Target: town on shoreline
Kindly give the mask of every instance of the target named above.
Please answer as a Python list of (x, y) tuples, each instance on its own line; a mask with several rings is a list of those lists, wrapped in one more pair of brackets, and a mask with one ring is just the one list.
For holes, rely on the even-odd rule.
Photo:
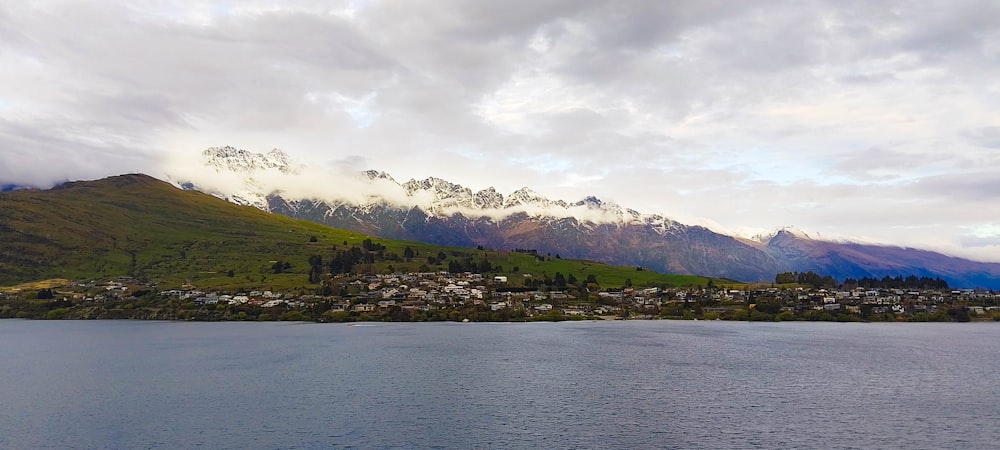
[(764, 321), (866, 321), (871, 322), (1000, 321), (1000, 294), (989, 290), (864, 287), (819, 288), (797, 285), (690, 286), (686, 287), (632, 286), (599, 289), (594, 283), (582, 288), (565, 289), (566, 284), (522, 286), (509, 283), (506, 276), (489, 277), (478, 273), (425, 272), (335, 276), (336, 290), (327, 285), (319, 292), (283, 292), (268, 290), (233, 291), (201, 289), (188, 284), (178, 289), (158, 290), (153, 283), (125, 276), (102, 281), (66, 282), (49, 288), (13, 290), (0, 293), (0, 318), (61, 319), (129, 319), (223, 321), (303, 321), (328, 322), (381, 321), (417, 322), (426, 321), (555, 321), (570, 320), (661, 319)]

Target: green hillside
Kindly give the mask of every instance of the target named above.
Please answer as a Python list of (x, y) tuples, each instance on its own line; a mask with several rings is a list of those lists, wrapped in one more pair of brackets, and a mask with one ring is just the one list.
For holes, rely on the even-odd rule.
[(0, 194), (0, 286), (53, 278), (80, 280), (121, 276), (131, 276), (156, 282), (167, 288), (189, 283), (201, 287), (228, 288), (314, 289), (319, 285), (310, 282), (310, 257), (330, 258), (338, 252), (361, 246), (367, 238), (375, 242), (387, 257), (352, 268), (359, 273), (442, 271), (463, 264), (490, 262), (490, 274), (507, 275), (515, 286), (529, 280), (553, 276), (556, 272), (582, 280), (593, 274), (602, 287), (621, 286), (628, 280), (637, 286), (656, 284), (675, 286), (705, 285), (707, 278), (659, 274), (651, 271), (521, 253), (443, 247), (413, 242), (382, 240), (232, 204), (202, 193), (182, 190), (155, 178), (133, 174), (92, 181), (68, 183), (52, 190), (26, 190)]

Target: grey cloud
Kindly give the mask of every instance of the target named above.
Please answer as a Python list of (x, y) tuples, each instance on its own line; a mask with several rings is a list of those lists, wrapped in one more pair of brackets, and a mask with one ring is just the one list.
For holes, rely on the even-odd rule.
[(356, 174), (371, 168), (371, 164), (367, 158), (361, 155), (349, 155), (329, 161), (329, 166), (336, 171), (344, 173), (354, 173)]
[(996, 203), (1000, 198), (1000, 171), (994, 170), (992, 171), (981, 171), (931, 176), (920, 179), (915, 185), (916, 191), (927, 197), (938, 197), (946, 199), (953, 199), (963, 201), (989, 202)]
[(724, 69), (774, 73), (814, 63), (825, 57), (822, 53), (823, 47), (831, 37), (822, 24), (822, 16), (813, 5), (799, 3), (798, 7), (783, 8), (780, 12), (764, 8), (756, 9), (733, 20), (723, 22), (711, 30), (705, 48)]
[(12, 5), (0, 4), (0, 48), (22, 41), (26, 37), (25, 33), (21, 32), (16, 25), (16, 19), (12, 15), (10, 11)]
[(861, 180), (868, 182), (885, 182), (897, 180), (913, 168), (926, 166), (930, 163), (940, 161), (946, 158), (942, 155), (909, 153), (892, 148), (882, 147), (870, 147), (861, 151), (845, 152), (837, 156), (837, 162), (830, 167), (829, 175)]
[[(513, 5), (509, 3), (462, 0), (449, 2), (433, 2), (435, 13), (423, 16), (433, 20), (433, 24), (444, 28), (445, 36), (456, 39), (471, 40), (481, 43), (485, 43), (506, 40), (524, 41), (545, 25), (574, 17), (601, 4), (593, 0), (548, 0), (523, 2)], [(419, 5), (409, 4), (407, 13), (414, 16), (413, 9), (427, 10), (427, 5)]]
[(961, 241), (962, 245), (968, 247), (989, 247), (1000, 248), (1000, 236), (989, 236), (985, 237), (975, 236), (962, 236)]
[(545, 128), (546, 134), (557, 136), (561, 138), (569, 138), (576, 141), (589, 139), (593, 135), (605, 130), (613, 130), (622, 125), (621, 121), (607, 114), (603, 114), (588, 108), (576, 108), (571, 110), (545, 114), (537, 114), (532, 119), (540, 126)]
[(987, 42), (996, 37), (998, 32), (997, 23), (1000, 23), (1000, 4), (987, 0), (973, 0), (969, 1), (938, 3), (913, 2), (901, 9), (900, 15), (916, 20), (913, 26), (909, 27), (900, 40), (900, 44), (905, 48), (919, 53), (932, 60), (955, 57), (966, 58), (971, 56), (966, 50), (974, 50), (973, 56)]
[(246, 23), (228, 23), (218, 31), (217, 38), (229, 38), (237, 45), (246, 42), (254, 42), (259, 47), (254, 51), (267, 55), (268, 59), (291, 60), (305, 65), (318, 66), (339, 71), (376, 71), (392, 69), (395, 64), (392, 58), (382, 54), (373, 36), (364, 34), (354, 25), (341, 18), (330, 16), (320, 17), (299, 12), (267, 14)]
[(392, 51), (402, 71), (400, 76), (426, 80), (432, 76), (435, 82), (461, 92), (469, 99), (474, 99), (494, 88), (508, 78), (527, 52), (527, 44), (537, 27), (557, 17), (556, 13), (564, 9), (564, 2), (531, 2), (518, 7), (492, 2), (442, 2), (423, 3), (380, 3), (367, 10), (364, 19), (366, 30), (376, 36), (381, 45)]
[(990, 126), (967, 130), (961, 134), (962, 136), (975, 146), (1000, 149), (1000, 126)]
[(82, 110), (91, 111), (95, 114), (90, 119), (94, 128), (101, 128), (123, 130), (135, 130), (144, 127), (156, 128), (163, 127), (187, 127), (187, 123), (181, 112), (175, 107), (167, 96), (161, 94), (121, 92), (113, 95), (96, 93), (86, 97), (82, 96), (74, 101), (79, 104), (73, 106), (72, 110), (78, 111)]
[(0, 120), (0, 147), (3, 151), (0, 157), (0, 180), (9, 183), (46, 187), (65, 181), (99, 178), (118, 174), (144, 171), (155, 174), (156, 163), (152, 151), (134, 148), (115, 136), (94, 135), (90, 126), (69, 123), (65, 120), (46, 120), (29, 123), (15, 123)]
[(897, 77), (891, 73), (887, 72), (863, 72), (861, 73), (851, 73), (837, 77), (837, 81), (846, 84), (870, 84), (888, 82), (897, 80)]
[[(78, 37), (73, 24), (64, 23), (40, 37), (41, 54), (56, 68), (80, 78), (64, 82), (82, 87), (77, 92), (82, 97), (98, 94), (102, 89), (118, 90), (127, 89), (140, 95), (160, 95), (168, 91), (177, 110), (198, 110), (216, 122), (233, 118), (236, 122), (259, 126), (272, 120), (282, 125), (319, 112), (304, 103), (306, 94), (313, 90), (364, 93), (375, 71), (375, 79), (392, 77), (392, 63), (367, 46), (364, 38), (337, 19), (322, 19), (300, 14), (272, 14), (244, 22), (223, 21), (217, 28), (206, 30), (191, 25), (146, 23), (135, 17), (118, 17), (80, 3), (68, 17), (89, 22), (98, 31)], [(64, 22), (64, 18), (50, 17), (48, 21)], [(135, 42), (132, 36), (143, 36), (142, 42)], [(80, 68), (92, 68), (80, 74), (74, 73)]]

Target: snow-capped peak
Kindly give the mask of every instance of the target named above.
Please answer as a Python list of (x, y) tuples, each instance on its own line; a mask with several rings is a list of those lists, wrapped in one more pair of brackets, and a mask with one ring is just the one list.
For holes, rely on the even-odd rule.
[(274, 149), (265, 154), (252, 152), (229, 146), (223, 147), (211, 147), (202, 152), (207, 166), (213, 167), (218, 171), (245, 172), (250, 173), (270, 169), (277, 169), (284, 173), (291, 173), (295, 172), (289, 161), (288, 155), (279, 149)]
[(410, 193), (417, 191), (430, 191), (440, 198), (450, 198), (471, 199), (472, 195), (471, 190), (462, 186), (439, 178), (430, 177), (419, 181), (412, 179), (401, 185)]
[(278, 189), (267, 189), (257, 180), (270, 171), (283, 175), (297, 175), (300, 167), (293, 166), (287, 154), (278, 148), (265, 153), (256, 153), (230, 146), (206, 148), (202, 153), (203, 166), (223, 176), (197, 180), (189, 179), (187, 175), (171, 174), (167, 177), (183, 189), (199, 189), (237, 204), (252, 206), (263, 210), (267, 210), (267, 196)]
[(398, 184), (395, 179), (385, 172), (381, 171), (372, 170), (368, 170), (363, 173), (371, 180), (382, 180), (389, 181), (393, 183)]
[(477, 192), (473, 196), (473, 203), (475, 207), (482, 209), (501, 209), (505, 198), (492, 187), (488, 188)]
[(604, 203), (598, 198), (594, 196), (587, 196), (582, 200), (575, 203), (574, 205), (579, 206), (585, 206), (589, 208), (601, 208)]
[(474, 207), (473, 191), (460, 185), (438, 178), (430, 177), (420, 181), (412, 179), (401, 185), (409, 198), (429, 200), (431, 204), (417, 205), (428, 211), (447, 215), (449, 211), (455, 209), (469, 209)]
[(564, 207), (566, 206), (564, 202), (560, 201), (552, 201), (527, 187), (524, 187), (515, 191), (508, 196), (504, 202), (504, 208), (510, 208), (518, 206), (535, 206), (548, 207), (559, 204)]
[(813, 237), (808, 233), (794, 226), (784, 226), (786, 227), (781, 227), (769, 233), (763, 233), (755, 235), (750, 239), (760, 242), (767, 243), (777, 237), (784, 235), (791, 236), (801, 239), (813, 239)]

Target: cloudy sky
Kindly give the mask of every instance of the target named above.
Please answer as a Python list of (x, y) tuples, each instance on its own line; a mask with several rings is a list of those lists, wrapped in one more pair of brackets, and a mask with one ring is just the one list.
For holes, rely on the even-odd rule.
[(230, 145), (261, 153), (279, 147), (296, 160), (332, 171), (379, 169), (401, 180), (437, 176), (479, 190), (493, 185), (504, 194), (526, 185), (547, 196), (573, 201), (591, 194), (639, 210), (745, 234), (791, 225), (823, 236), (917, 246), (982, 260), (1000, 261), (1000, 3), (993, 1), (682, 1), (622, 2), (577, 0), (272, 2), (44, 1), (0, 0), (0, 182), (39, 185), (132, 172), (166, 176), (168, 162), (200, 153), (205, 147)]

